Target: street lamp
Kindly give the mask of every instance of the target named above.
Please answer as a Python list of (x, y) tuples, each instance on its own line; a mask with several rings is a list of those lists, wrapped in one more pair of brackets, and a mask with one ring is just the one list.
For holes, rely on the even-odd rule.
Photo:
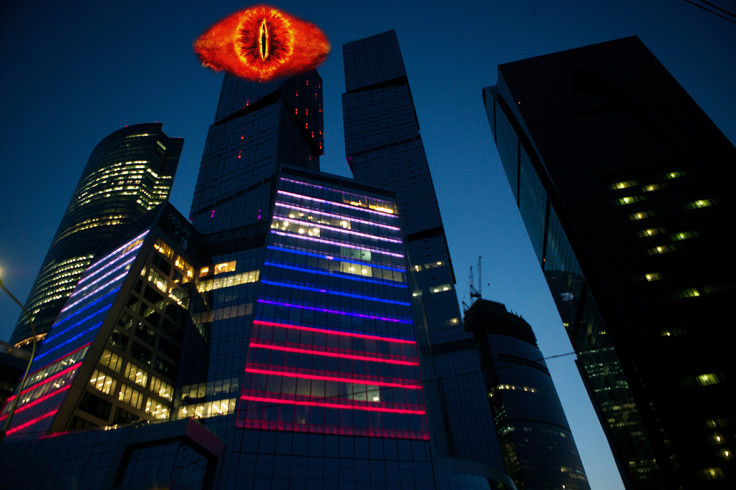
[(4, 285), (1, 276), (0, 279), (0, 287), (14, 302), (20, 306), (30, 325), (32, 337), (32, 348), (30, 358), (24, 374), (18, 386), (17, 394), (15, 396), (2, 430), (0, 433), (0, 444), (4, 439), (9, 427), (20, 397), (20, 393), (26, 380), (29, 371), (35, 355), (36, 347), (36, 339), (35, 328), (33, 324), (31, 316), (24, 306)]

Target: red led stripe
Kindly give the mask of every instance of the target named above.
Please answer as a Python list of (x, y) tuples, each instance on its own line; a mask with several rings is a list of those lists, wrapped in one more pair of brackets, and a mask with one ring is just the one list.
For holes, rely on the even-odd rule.
[(46, 368), (58, 362), (71, 356), (80, 350), (84, 348), (89, 346), (92, 342), (86, 344), (68, 353), (67, 353), (53, 361), (35, 370), (27, 376), (30, 380), (33, 376), (41, 370)]
[(50, 417), (54, 415), (59, 411), (56, 409), (43, 415), (22, 424), (11, 429), (7, 431), (6, 435), (10, 435), (16, 432), (32, 425), (38, 422), (43, 419)]
[[(57, 395), (65, 391), (71, 387), (71, 384), (68, 384), (67, 386), (49, 393), (43, 396), (16, 409), (14, 413), (17, 414), (47, 399)], [(1, 420), (7, 417), (7, 414), (0, 416), (0, 420)]]
[(390, 413), (412, 414), (423, 415), (427, 412), (423, 410), (399, 409), (380, 407), (372, 407), (341, 404), (321, 402), (294, 400), (290, 400), (274, 398), (258, 397), (246, 395), (241, 396), (241, 400), (263, 402), (281, 404), (290, 404), (308, 406), (313, 406), (330, 408), (345, 409), (359, 410)]
[(351, 354), (346, 354), (312, 350), (307, 349), (274, 345), (251, 342), (250, 347), (260, 348), (288, 352), (308, 354), (329, 357), (334, 357), (346, 359), (359, 360), (373, 362), (379, 362), (391, 364), (414, 366), (418, 366), (420, 364), (415, 361), (405, 361), (372, 357), (368, 356), (363, 356)]
[(302, 326), (280, 323), (270, 322), (258, 320), (254, 320), (253, 325), (260, 325), (284, 328), (328, 334), (341, 336), (345, 336), (372, 340), (406, 344), (416, 344), (416, 341), (370, 335), (332, 330), (319, 328)]
[(46, 379), (27, 388), (21, 392), (21, 395), (29, 391), (45, 384), (69, 372), (70, 371), (78, 368), (81, 361), (74, 364), (54, 375)]
[(341, 382), (357, 384), (363, 384), (373, 386), (379, 386), (400, 388), (407, 389), (422, 389), (421, 385), (414, 385), (410, 384), (375, 381), (357, 378), (344, 378), (332, 376), (320, 375), (313, 375), (300, 373), (261, 369), (256, 368), (246, 367), (246, 373), (273, 375), (306, 379)]

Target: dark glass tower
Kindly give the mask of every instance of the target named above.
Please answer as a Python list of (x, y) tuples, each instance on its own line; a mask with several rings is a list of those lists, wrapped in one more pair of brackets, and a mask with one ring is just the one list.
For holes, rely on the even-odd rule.
[[(114, 132), (102, 140), (92, 152), (82, 174), (28, 297), (25, 306), (32, 316), (37, 335), (41, 338), (48, 331), (85, 270), (91, 263), (97, 248), (116, 232), (159, 204), (168, 199), (184, 139), (167, 137), (163, 132), (161, 123), (148, 123), (129, 126)], [(26, 343), (30, 341), (31, 330), (26, 317), (22, 314), (10, 339), (10, 343)]]
[(469, 309), (464, 318), (465, 328), (473, 332), (478, 348), (486, 386), (506, 472), (512, 477), (518, 488), (543, 489), (561, 488), (583, 490), (590, 490), (581, 460), (556, 390), (532, 330), (528, 323), (520, 317), (506, 311), (504, 305), (479, 298)]
[(502, 467), (474, 342), (471, 334), (464, 332), (455, 291), (455, 280), (438, 205), (396, 33), (390, 31), (347, 44), (343, 47), (346, 87), (342, 100), (347, 159), (356, 180), (394, 189), (398, 200), (402, 226), (407, 236), (410, 283), (418, 324), (418, 340), (422, 347), (423, 379), (427, 393), (433, 440), (439, 453), (477, 461), (496, 468)]
[(736, 477), (733, 452), (736, 421), (729, 401), (736, 373), (731, 359), (736, 336), (729, 322), (735, 284), (730, 257), (736, 211), (731, 187), (736, 177), (736, 149), (638, 39), (632, 37), (498, 66), (498, 84), (483, 91), (484, 101), (503, 166), (565, 327), (578, 356), (578, 366), (628, 488), (719, 488)]

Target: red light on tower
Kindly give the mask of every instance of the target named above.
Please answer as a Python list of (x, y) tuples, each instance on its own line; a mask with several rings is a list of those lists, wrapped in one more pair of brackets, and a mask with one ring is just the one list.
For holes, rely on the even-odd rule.
[(216, 70), (226, 70), (240, 77), (255, 80), (264, 80), (294, 74), (315, 68), (323, 62), (330, 50), (330, 46), (324, 33), (316, 26), (268, 6), (256, 6), (230, 15), (213, 26), (194, 42), (194, 49), (204, 65)]

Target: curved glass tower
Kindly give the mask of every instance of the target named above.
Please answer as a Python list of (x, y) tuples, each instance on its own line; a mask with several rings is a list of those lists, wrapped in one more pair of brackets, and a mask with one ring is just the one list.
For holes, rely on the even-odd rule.
[[(25, 307), (32, 315), (37, 336), (42, 339), (51, 326), (85, 270), (90, 264), (98, 247), (117, 230), (133, 221), (168, 198), (183, 144), (183, 138), (170, 138), (163, 133), (161, 123), (145, 123), (125, 127), (104, 138), (92, 152), (66, 210), (26, 302)], [(31, 330), (26, 319), (22, 314), (9, 342), (23, 345), (30, 342)]]
[(464, 319), (465, 328), (473, 332), (478, 348), (489, 400), (503, 459), (504, 468), (519, 488), (551, 489), (560, 488), (583, 490), (590, 489), (577, 448), (553, 382), (530, 325), (520, 317), (508, 312), (503, 304), (479, 298), (468, 310)]

